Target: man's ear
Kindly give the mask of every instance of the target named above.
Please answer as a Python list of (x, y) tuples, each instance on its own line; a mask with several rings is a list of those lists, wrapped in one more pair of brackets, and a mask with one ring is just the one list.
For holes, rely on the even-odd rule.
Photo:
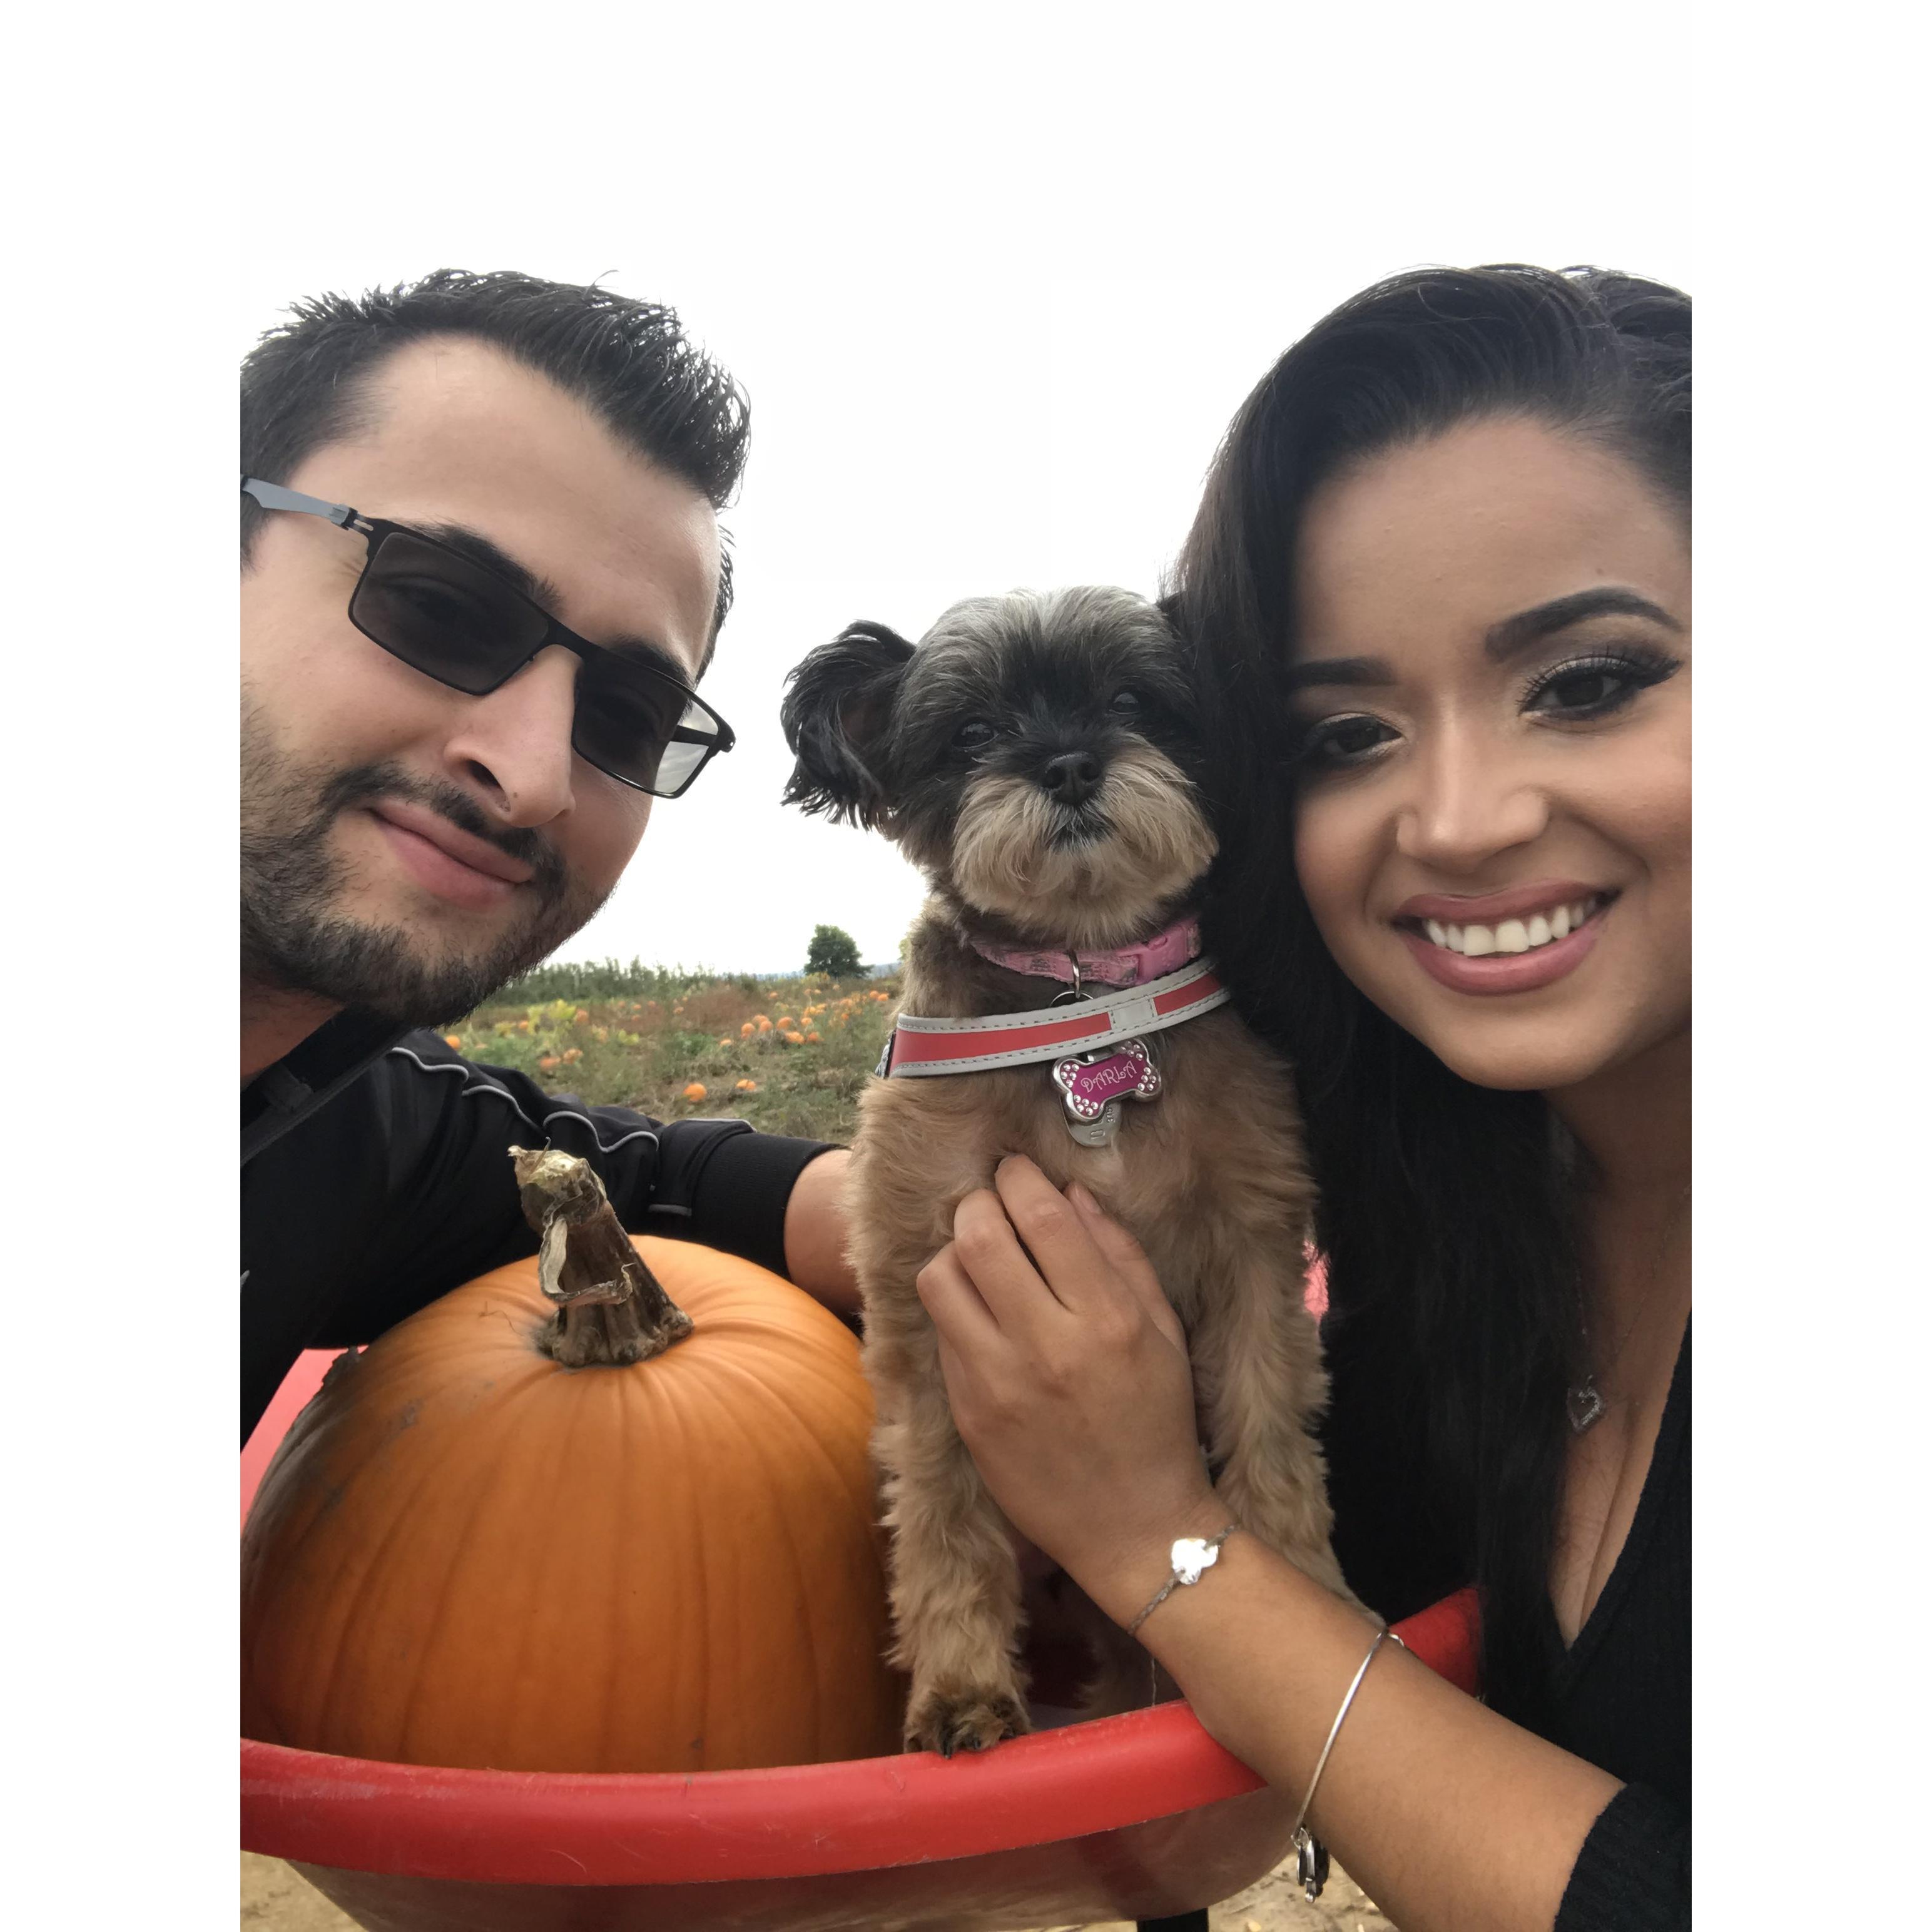
[(872, 829), (878, 827), (890, 804), (877, 774), (879, 752), (904, 671), (915, 646), (882, 625), (862, 621), (852, 623), (835, 640), (813, 650), (790, 674), (781, 713), (783, 731), (797, 762), (783, 794), (783, 802)]

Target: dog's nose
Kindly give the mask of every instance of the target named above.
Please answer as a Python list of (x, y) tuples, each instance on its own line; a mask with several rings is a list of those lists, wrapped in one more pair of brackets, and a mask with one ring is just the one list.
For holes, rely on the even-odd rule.
[(1083, 802), (1099, 786), (1103, 772), (1101, 762), (1091, 752), (1081, 751), (1060, 754), (1047, 762), (1042, 778), (1043, 788), (1059, 802), (1072, 806)]

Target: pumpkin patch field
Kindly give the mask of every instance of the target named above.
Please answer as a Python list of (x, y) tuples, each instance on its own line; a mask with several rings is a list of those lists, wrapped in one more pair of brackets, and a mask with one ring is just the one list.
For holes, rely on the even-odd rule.
[(664, 1120), (692, 1116), (743, 1118), (762, 1130), (808, 1138), (849, 1141), (858, 1094), (878, 1060), (900, 992), (898, 975), (835, 980), (820, 976), (770, 978), (664, 973), (635, 976), (630, 988), (606, 969), (585, 968), (573, 983), (568, 968), (552, 967), (533, 976), (549, 998), (489, 1004), (451, 1028), (446, 1036), (466, 1058), (524, 1072), (549, 1091), (573, 1094), (591, 1105), (625, 1105)]

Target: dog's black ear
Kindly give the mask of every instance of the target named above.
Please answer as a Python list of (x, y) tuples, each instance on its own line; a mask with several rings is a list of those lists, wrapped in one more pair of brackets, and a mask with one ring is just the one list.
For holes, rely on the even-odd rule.
[(783, 794), (783, 802), (873, 829), (889, 803), (878, 776), (878, 752), (914, 645), (884, 626), (862, 621), (853, 622), (835, 640), (813, 650), (790, 674), (780, 716), (786, 740), (797, 761)]

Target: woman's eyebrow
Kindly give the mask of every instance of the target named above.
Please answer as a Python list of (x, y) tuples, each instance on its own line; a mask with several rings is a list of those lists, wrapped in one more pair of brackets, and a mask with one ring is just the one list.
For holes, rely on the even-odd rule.
[[(1484, 635), (1484, 653), (1494, 661), (1504, 661), (1546, 636), (1592, 617), (1608, 615), (1640, 616), (1680, 633), (1682, 622), (1650, 599), (1625, 586), (1603, 586), (1571, 593), (1520, 612), (1492, 626)], [(1375, 657), (1313, 660), (1291, 667), (1286, 674), (1291, 692), (1317, 686), (1376, 686), (1398, 682), (1389, 662)]]
[(1589, 618), (1603, 615), (1641, 616), (1677, 632), (1683, 629), (1682, 623), (1655, 603), (1634, 590), (1622, 586), (1603, 586), (1569, 594), (1530, 608), (1499, 621), (1485, 632), (1484, 651), (1492, 661), (1503, 661), (1550, 634)]
[(1386, 661), (1371, 657), (1315, 660), (1292, 666), (1286, 674), (1291, 692), (1322, 686), (1388, 686), (1397, 682), (1392, 668)]

